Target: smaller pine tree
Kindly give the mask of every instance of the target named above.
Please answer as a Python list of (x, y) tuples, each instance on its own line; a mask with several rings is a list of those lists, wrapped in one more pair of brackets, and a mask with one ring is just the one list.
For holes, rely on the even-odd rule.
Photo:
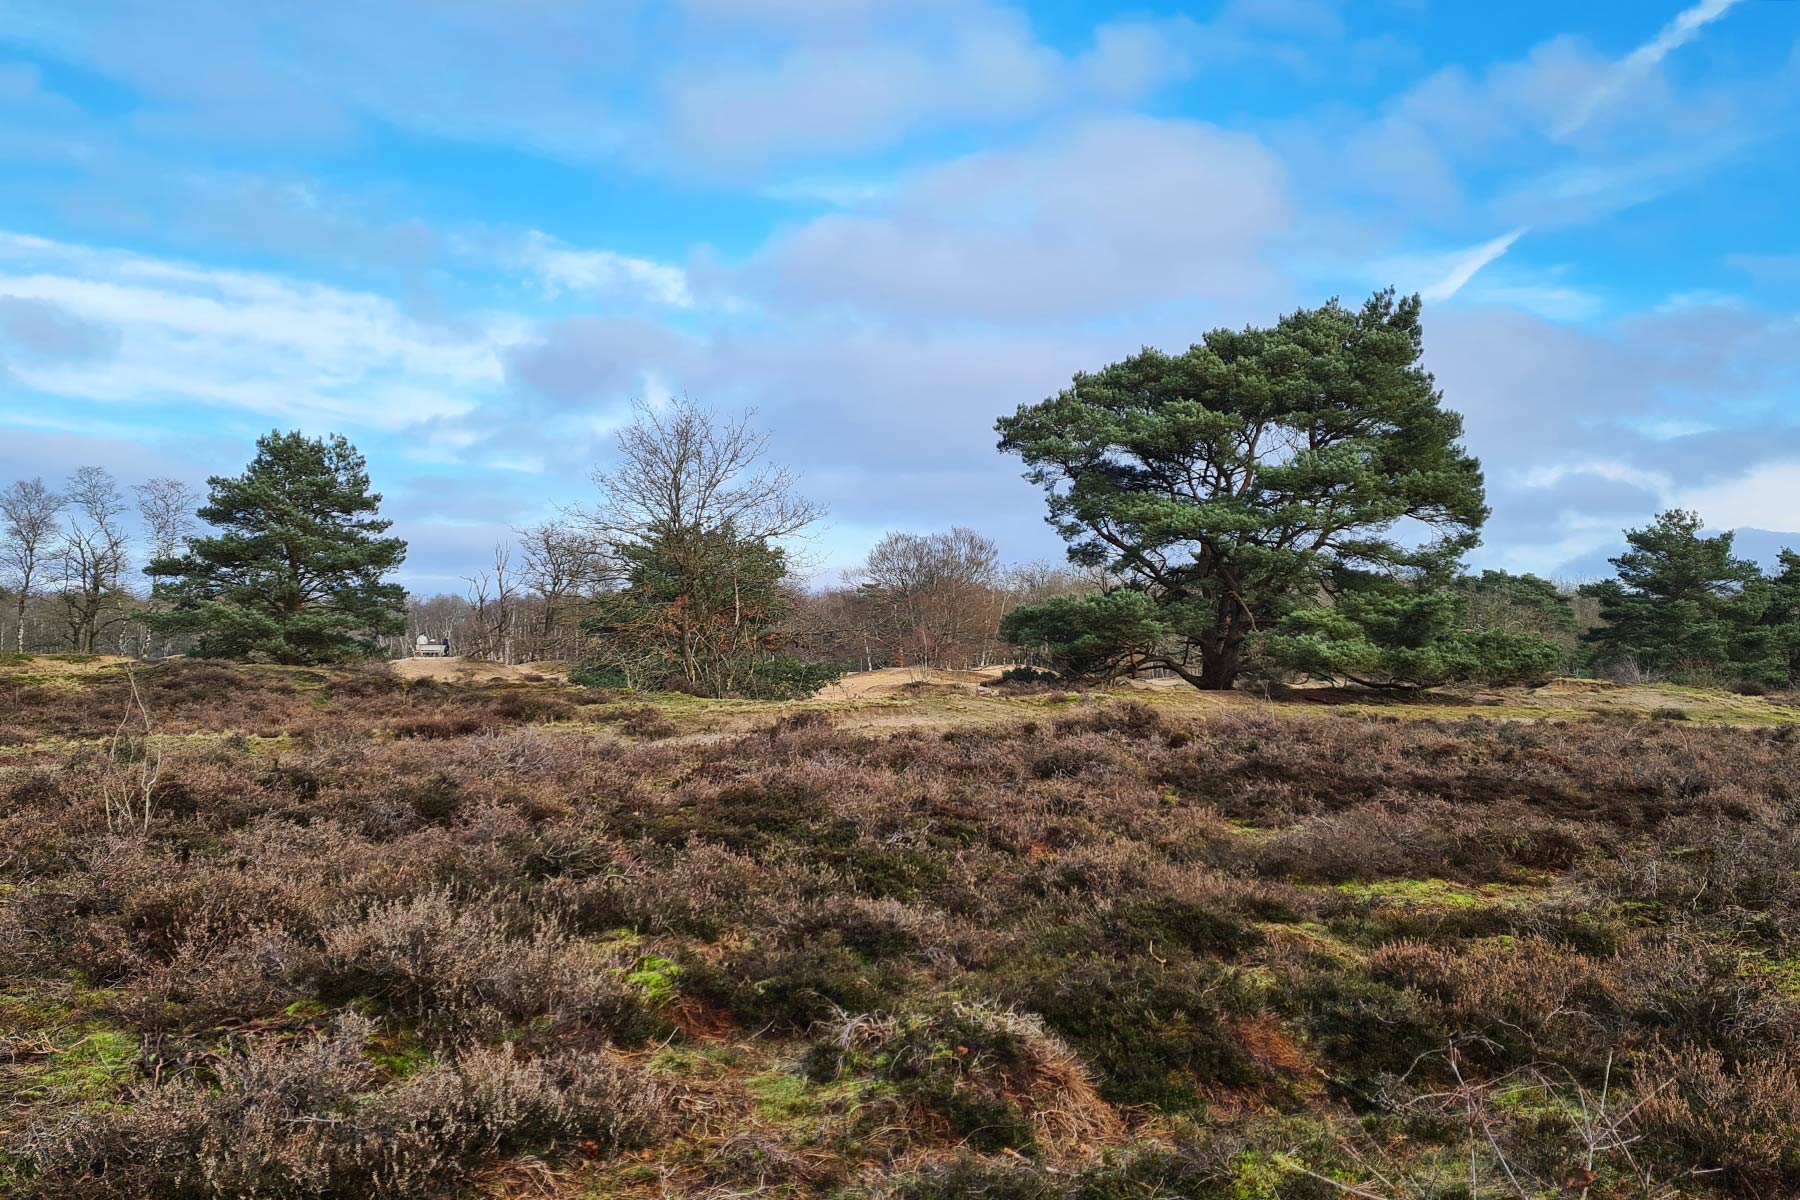
[(1517, 632), (1474, 622), (1468, 584), (1439, 575), (1403, 580), (1372, 572), (1340, 571), (1332, 575), (1332, 604), (1295, 609), (1260, 643), (1268, 663), (1317, 678), (1346, 678), (1366, 686), (1406, 689), (1424, 688), (1453, 683), (1502, 685), (1542, 683), (1566, 662), (1566, 652), (1535, 631)]
[(159, 591), (173, 607), (153, 620), (162, 631), (193, 634), (198, 655), (301, 664), (338, 661), (376, 654), (378, 637), (404, 630), (405, 589), (382, 580), (405, 559), (405, 541), (383, 535), (392, 523), (376, 516), (382, 496), (372, 493), (364, 457), (340, 434), (321, 439), (274, 431), (258, 440), (256, 456), (241, 476), (209, 478), (209, 502), (197, 512), (218, 534), (189, 539), (185, 555), (153, 561), (148, 573), (166, 583)]
[(1776, 672), (1768, 655), (1744, 643), (1745, 635), (1758, 626), (1770, 595), (1758, 565), (1733, 555), (1733, 534), (1727, 531), (1704, 537), (1698, 513), (1673, 510), (1659, 514), (1649, 527), (1626, 531), (1627, 550), (1612, 560), (1619, 577), (1583, 587), (1583, 593), (1598, 600), (1602, 625), (1584, 636), (1595, 646), (1595, 659), (1601, 665), (1629, 663), (1644, 671), (1675, 678), (1704, 678), (1715, 675), (1749, 678)]

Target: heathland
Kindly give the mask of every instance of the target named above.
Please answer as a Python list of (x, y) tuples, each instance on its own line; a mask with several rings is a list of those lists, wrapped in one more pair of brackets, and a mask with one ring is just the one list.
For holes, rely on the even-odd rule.
[(1151, 688), (980, 687), (974, 675), (853, 677), (812, 700), (778, 703), (574, 688), (550, 669), (455, 669), (418, 679), (387, 666), (302, 668), (18, 657), (0, 668), (0, 1192), (24, 1197), (733, 1196), (1136, 1198), (1788, 1196), (1800, 1189), (1800, 705), (1787, 698), (1564, 681), (1543, 688), (1395, 698), (1329, 687), (1258, 697)]

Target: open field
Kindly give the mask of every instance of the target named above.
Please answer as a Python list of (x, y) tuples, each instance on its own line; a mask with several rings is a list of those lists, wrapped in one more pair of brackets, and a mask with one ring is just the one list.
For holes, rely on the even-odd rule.
[[(1100, 695), (1000, 694), (970, 678), (852, 677), (815, 700), (789, 705), (590, 693), (539, 669), (313, 670), (174, 661), (134, 672), (154, 735), (114, 740), (133, 688), (119, 662), (0, 661), (0, 1194), (30, 1197), (447, 1196), (1176, 1198), (1791, 1196), (1800, 1188), (1800, 711), (1780, 698), (1563, 682), (1532, 691), (1390, 700), (1321, 688), (1265, 699), (1149, 686)], [(149, 826), (108, 830), (107, 807), (147, 796)]]

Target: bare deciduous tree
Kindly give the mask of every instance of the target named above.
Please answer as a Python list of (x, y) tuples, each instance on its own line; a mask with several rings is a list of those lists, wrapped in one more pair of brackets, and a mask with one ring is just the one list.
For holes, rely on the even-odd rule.
[(0, 567), (4, 568), (15, 594), (15, 645), (17, 652), (24, 653), (26, 613), (33, 590), (46, 566), (64, 503), (63, 498), (47, 489), (41, 478), (17, 481), (0, 494), (0, 534), (4, 534), (4, 543), (0, 545)]
[(202, 496), (183, 481), (170, 477), (155, 477), (132, 487), (137, 496), (137, 506), (150, 538), (149, 557), (153, 560), (175, 557), (198, 526), (196, 512)]
[(592, 476), (602, 496), (596, 507), (572, 513), (597, 543), (638, 569), (634, 582), (655, 583), (642, 589), (650, 606), (616, 627), (615, 641), (629, 636), (654, 640), (690, 684), (728, 695), (767, 646), (780, 592), (768, 577), (789, 565), (781, 543), (801, 535), (823, 515), (820, 507), (798, 495), (794, 473), (765, 459), (769, 435), (751, 427), (749, 413), (731, 419), (681, 398), (661, 408), (639, 403), (634, 423), (619, 433), (617, 464)]
[(822, 518), (822, 509), (795, 492), (797, 479), (789, 469), (764, 461), (770, 435), (750, 427), (752, 412), (730, 419), (683, 398), (660, 409), (641, 402), (635, 406), (636, 420), (618, 434), (619, 462), (612, 470), (596, 470), (592, 477), (602, 496), (600, 505), (579, 512), (587, 527), (604, 541), (636, 540), (649, 531), (690, 531), (707, 534), (730, 530), (737, 538), (772, 542), (796, 536)]
[(871, 561), (845, 574), (843, 585), (793, 595), (784, 634), (802, 657), (872, 670), (884, 666), (982, 666), (1017, 660), (1021, 650), (1000, 640), (999, 621), (1016, 605), (1104, 590), (1103, 574), (1040, 562), (995, 569), (988, 538), (963, 528), (931, 537), (891, 534), (870, 554)]
[[(67, 517), (59, 550), (63, 580), (62, 595), (71, 642), (77, 651), (96, 652), (102, 632), (123, 617), (119, 604), (122, 578), (127, 564), (128, 540), (121, 519), (127, 507), (111, 474), (102, 467), (80, 467), (67, 484)], [(107, 617), (109, 606), (115, 610), (112, 620)]]
[(511, 565), (511, 548), (505, 542), (495, 542), (492, 569), (465, 578), (468, 588), (467, 599), (473, 619), (473, 635), (465, 653), (473, 657), (511, 664), (515, 661), (514, 642), (518, 578)]
[[(132, 487), (137, 497), (137, 508), (149, 538), (146, 571), (151, 563), (177, 558), (199, 525), (196, 511), (203, 497), (181, 480), (170, 477), (155, 477)], [(168, 652), (173, 642), (165, 635), (159, 637), (146, 628), (143, 634), (143, 653), (147, 656)], [(151, 612), (162, 611), (164, 581), (154, 578), (148, 607)]]
[(879, 615), (889, 644), (911, 664), (926, 668), (985, 664), (1004, 602), (998, 588), (998, 552), (994, 542), (970, 528), (957, 527), (947, 532), (928, 535), (889, 533), (870, 552), (863, 570), (863, 585)]
[(567, 520), (551, 520), (518, 532), (522, 562), (519, 574), (533, 594), (535, 611), (532, 615), (533, 657), (567, 657), (574, 649), (578, 633), (573, 620), (576, 602), (618, 577), (619, 571), (603, 542), (587, 529)]

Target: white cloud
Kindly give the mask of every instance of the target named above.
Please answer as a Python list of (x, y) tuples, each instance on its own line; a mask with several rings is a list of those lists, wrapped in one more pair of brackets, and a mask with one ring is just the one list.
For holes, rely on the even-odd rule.
[(1800, 280), (1800, 253), (1779, 254), (1732, 253), (1726, 256), (1724, 262), (1728, 268), (1741, 272), (1761, 282), (1772, 283), (1787, 283)]
[(57, 359), (86, 359), (107, 353), (112, 347), (111, 331), (82, 320), (61, 307), (41, 299), (31, 299), (0, 293), (0, 349), (8, 349), (28, 355)]
[(1606, 301), (1595, 292), (1576, 286), (1543, 281), (1518, 281), (1502, 283), (1489, 282), (1478, 285), (1472, 298), (1481, 303), (1509, 307), (1554, 321), (1576, 322), (1599, 316), (1606, 309)]
[(1676, 506), (1701, 512), (1711, 527), (1723, 529), (1749, 527), (1771, 530), (1800, 530), (1800, 462), (1782, 461), (1755, 466), (1739, 477), (1696, 488), (1683, 489), (1676, 493)]
[(1548, 488), (1576, 476), (1589, 476), (1611, 482), (1627, 484), (1658, 493), (1667, 493), (1671, 481), (1665, 472), (1645, 469), (1624, 461), (1607, 459), (1584, 459), (1534, 468), (1524, 473), (1520, 481), (1525, 487)]
[[(22, 0), (7, 7), (7, 36), (16, 43), (107, 76), (137, 93), (133, 131), (147, 136), (257, 144), (343, 144), (369, 119), (410, 133), (518, 147), (575, 162), (620, 162), (632, 169), (715, 175), (755, 172), (772, 163), (884, 148), (917, 132), (963, 123), (1003, 123), (1096, 104), (1128, 103), (1189, 70), (1193, 37), (1178, 35), (1187, 22), (1130, 21), (1099, 29), (1091, 45), (1066, 49), (1039, 35), (1019, 5), (998, 0), (833, 0), (689, 0), (685, 13), (624, 0), (491, 6), (399, 0), (372, 6), (329, 0), (306, 6), (230, 3), (225, 0), (94, 0), (77, 10), (53, 0)], [(0, 78), (0, 112), (4, 110), (8, 81)]]
[(527, 269), (532, 271), (552, 297), (564, 292), (590, 297), (648, 301), (668, 307), (688, 308), (694, 301), (686, 271), (673, 265), (609, 251), (573, 248), (537, 230), (527, 236), (520, 256)]
[(1266, 27), (1309, 36), (1337, 38), (1343, 37), (1346, 32), (1339, 5), (1328, 0), (1231, 0), (1221, 12), (1221, 22)]
[(939, 125), (949, 120), (1008, 121), (1038, 113), (1057, 99), (1065, 64), (1060, 54), (1035, 40), (1026, 22), (1016, 13), (981, 3), (947, 20), (889, 26), (882, 37), (831, 38), (829, 29), (815, 31), (822, 36), (793, 42), (773, 56), (731, 57), (708, 55), (673, 65), (661, 84), (671, 135), (689, 158), (725, 170), (757, 167), (772, 159), (855, 151), (892, 142), (916, 127)]
[[(1710, 0), (1670, 26), (1680, 35), (1657, 40), (1643, 53), (1615, 62), (1573, 34), (1550, 37), (1520, 57), (1472, 70), (1459, 65), (1441, 67), (1367, 116), (1316, 111), (1286, 124), (1275, 135), (1298, 175), (1308, 180), (1315, 196), (1335, 192), (1367, 214), (1371, 200), (1385, 207), (1395, 228), (1466, 231), (1473, 223), (1548, 232), (1592, 223), (1687, 186), (1736, 161), (1792, 124), (1794, 67), (1677, 81), (1667, 77), (1666, 56), (1722, 10)], [(1600, 103), (1576, 125), (1569, 122), (1571, 108), (1617, 88), (1629, 89), (1629, 102)]]
[(1501, 236), (1450, 256), (1443, 262), (1444, 272), (1439, 278), (1420, 289), (1421, 298), (1430, 301), (1443, 301), (1453, 297), (1483, 268), (1501, 257), (1527, 231), (1522, 227)]
[(1580, 130), (1602, 109), (1654, 71), (1670, 53), (1693, 40), (1705, 26), (1724, 16), (1740, 0), (1702, 0), (1679, 13), (1650, 41), (1638, 47), (1615, 65), (1598, 83), (1578, 99), (1559, 128), (1559, 134), (1566, 137)]
[(1197, 26), (1181, 17), (1168, 20), (1121, 20), (1095, 30), (1093, 46), (1082, 55), (1075, 68), (1081, 85), (1100, 97), (1128, 102), (1162, 85), (1183, 78), (1193, 70), (1195, 56), (1191, 49), (1203, 36)]
[(195, 402), (271, 415), (376, 428), (400, 428), (425, 420), (465, 413), (498, 388), (503, 376), (497, 346), (482, 335), (434, 328), (409, 317), (387, 298), (268, 274), (207, 268), (166, 259), (0, 232), (0, 294), (53, 307), (87, 329), (104, 331), (106, 354), (18, 361), (11, 365), (20, 384), (41, 393), (112, 403)]
[(885, 204), (865, 212), (828, 214), (772, 242), (746, 272), (781, 302), (805, 308), (848, 308), (906, 318), (1024, 320), (1128, 311), (1171, 300), (1227, 301), (1266, 296), (1277, 280), (1264, 255), (1269, 240), (1286, 227), (1291, 210), (1282, 166), (1255, 138), (1190, 121), (1120, 118), (1084, 121), (1060, 136), (1016, 149), (982, 152), (903, 178)]
[(772, 163), (860, 153), (896, 144), (917, 133), (950, 128), (1005, 126), (1054, 114), (1126, 105), (1191, 74), (1206, 40), (1201, 26), (1183, 17), (1126, 19), (1096, 26), (1088, 46), (1066, 51), (1037, 36), (1022, 8), (989, 0), (848, 8), (828, 18), (792, 20), (813, 5), (776, 2), (714, 4), (776, 36), (744, 42), (755, 53), (740, 53), (719, 44), (689, 45), (656, 81), (662, 109), (656, 118), (688, 169), (712, 174), (751, 173)]

